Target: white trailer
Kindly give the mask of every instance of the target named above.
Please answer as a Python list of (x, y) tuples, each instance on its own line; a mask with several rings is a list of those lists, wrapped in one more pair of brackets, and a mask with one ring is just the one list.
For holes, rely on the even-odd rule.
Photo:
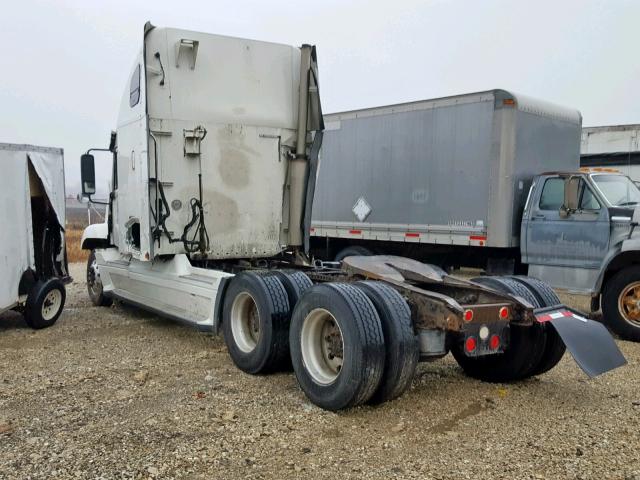
[(64, 283), (71, 280), (67, 272), (67, 263), (64, 236), (65, 214), (65, 195), (63, 149), (0, 143), (0, 226), (0, 278), (0, 313), (11, 309), (24, 310), (26, 323), (33, 328), (43, 328), (53, 325), (63, 310), (65, 299)]
[[(95, 305), (106, 305), (115, 298), (215, 332), (222, 331), (232, 360), (244, 372), (256, 374), (293, 367), (300, 386), (311, 401), (324, 408), (335, 410), (368, 402), (380, 402), (397, 397), (409, 386), (417, 361), (438, 359), (451, 351), (467, 374), (488, 381), (509, 381), (543, 373), (556, 365), (568, 347), (588, 375), (595, 375), (624, 364), (624, 359), (603, 326), (577, 317), (559, 302), (547, 286), (526, 278), (493, 280), (491, 285), (452, 278), (439, 268), (398, 257), (348, 257), (341, 268), (313, 264), (307, 253), (318, 158), (323, 131), (315, 47), (297, 47), (145, 25), (143, 46), (132, 68), (121, 105), (119, 121), (108, 150), (113, 153), (113, 173), (107, 223), (86, 228), (81, 247), (92, 250), (87, 269), (88, 292)], [(94, 159), (89, 150), (81, 159), (83, 195), (91, 196), (95, 191)], [(602, 355), (593, 355), (593, 345), (597, 344)]]

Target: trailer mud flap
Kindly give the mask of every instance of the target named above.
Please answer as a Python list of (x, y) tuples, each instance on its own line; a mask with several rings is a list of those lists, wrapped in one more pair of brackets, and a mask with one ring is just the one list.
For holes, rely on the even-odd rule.
[(587, 319), (565, 307), (561, 308), (556, 307), (539, 309), (534, 312), (537, 321), (541, 323), (549, 323), (553, 326), (560, 336), (576, 362), (587, 375), (592, 378), (606, 372), (627, 364), (627, 362), (608, 330), (600, 323)]

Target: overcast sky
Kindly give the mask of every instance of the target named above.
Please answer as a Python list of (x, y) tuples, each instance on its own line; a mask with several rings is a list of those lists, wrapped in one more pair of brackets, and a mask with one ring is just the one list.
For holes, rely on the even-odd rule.
[[(322, 100), (325, 113), (499, 88), (505, 88), (581, 110), (584, 126), (640, 123), (640, 0), (580, 1), (576, 0), (534, 1), (423, 1), (325, 0), (321, 2), (287, 1), (175, 1), (21, 0), (3, 2), (0, 20), (0, 141), (64, 147), (68, 193), (76, 193), (79, 183), (79, 155), (89, 147), (107, 146), (110, 131), (115, 128), (118, 106), (133, 60), (141, 46), (143, 25), (148, 20), (158, 25), (293, 44), (312, 43), (318, 47)], [(106, 183), (108, 167), (105, 163), (98, 173)]]

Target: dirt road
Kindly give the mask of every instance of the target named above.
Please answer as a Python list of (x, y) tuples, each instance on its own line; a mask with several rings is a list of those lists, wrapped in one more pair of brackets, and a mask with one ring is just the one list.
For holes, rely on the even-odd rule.
[(538, 378), (516, 384), (492, 385), (466, 378), (451, 357), (420, 365), (411, 389), (400, 399), (375, 408), (365, 407), (336, 414), (323, 411), (310, 404), (298, 388), (292, 373), (253, 377), (239, 372), (231, 363), (222, 340), (129, 307), (95, 308), (89, 304), (83, 281), (83, 265), (72, 266), (76, 282), (68, 288), (68, 307), (54, 328), (33, 332), (16, 313), (0, 317), (0, 479), (53, 478), (187, 478), (191, 479), (346, 478), (488, 478), (603, 478), (640, 480), (640, 345), (619, 341), (630, 365), (590, 381), (567, 355), (556, 369)]

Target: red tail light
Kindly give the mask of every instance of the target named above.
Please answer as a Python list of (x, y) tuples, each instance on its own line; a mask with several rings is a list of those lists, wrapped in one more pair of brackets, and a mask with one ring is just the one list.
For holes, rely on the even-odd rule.
[(501, 307), (499, 310), (499, 318), (502, 319), (507, 319), (509, 315), (509, 309), (506, 307)]
[(489, 345), (492, 350), (495, 350), (499, 348), (500, 344), (500, 338), (499, 336), (494, 334), (494, 335), (491, 336), (489, 343)]
[(469, 309), (464, 311), (463, 318), (465, 322), (469, 322), (473, 320), (473, 317), (474, 315), (472, 310)]
[(465, 342), (465, 348), (467, 352), (472, 352), (476, 349), (477, 343), (475, 338), (473, 337), (468, 337)]

